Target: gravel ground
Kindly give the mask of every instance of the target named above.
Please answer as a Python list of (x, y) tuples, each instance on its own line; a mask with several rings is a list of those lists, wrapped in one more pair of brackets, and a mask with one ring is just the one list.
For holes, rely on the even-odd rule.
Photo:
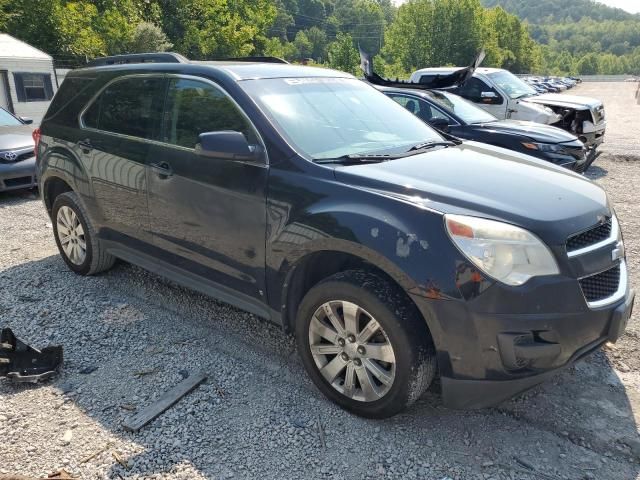
[[(43, 386), (16, 386), (0, 380), (0, 474), (45, 475), (62, 467), (82, 479), (109, 478), (217, 479), (222, 478), (300, 478), (363, 479), (372, 478), (457, 479), (640, 479), (640, 342), (640, 317), (638, 308), (624, 338), (537, 388), (494, 408), (469, 413), (444, 409), (437, 391), (430, 391), (406, 413), (384, 421), (365, 420), (346, 413), (325, 400), (306, 377), (292, 341), (274, 326), (122, 262), (102, 276), (83, 278), (70, 273), (56, 252), (49, 220), (40, 201), (30, 192), (0, 195), (0, 326), (9, 326), (31, 345), (63, 344), (65, 348), (65, 364), (60, 375)], [(570, 92), (604, 98), (610, 123), (603, 155), (588, 175), (608, 189), (624, 229), (633, 284), (640, 285), (640, 208), (637, 190), (640, 183), (640, 142), (637, 131), (640, 109), (633, 98), (634, 84), (586, 84)], [(126, 433), (121, 426), (123, 419), (149, 403), (189, 374), (201, 371), (209, 373), (208, 381), (138, 433)]]

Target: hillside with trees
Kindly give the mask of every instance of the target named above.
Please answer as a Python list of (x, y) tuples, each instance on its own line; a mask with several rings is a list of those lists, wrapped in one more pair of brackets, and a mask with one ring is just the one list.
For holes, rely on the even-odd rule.
[[(192, 59), (214, 59), (232, 56), (273, 55), (292, 61), (323, 65), (358, 73), (358, 45), (375, 56), (376, 68), (386, 75), (404, 77), (419, 67), (468, 64), (479, 50), (484, 49), (488, 55), (483, 65), (507, 68), (517, 73), (640, 73), (640, 33), (636, 16), (597, 5), (587, 0), (540, 0), (549, 4), (545, 18), (534, 24), (528, 2), (516, 0), (470, 0), (410, 0), (397, 7), (391, 0), (23, 0), (0, 0), (0, 29), (51, 54), (59, 67), (78, 67), (95, 57), (114, 54), (174, 50)], [(575, 16), (573, 4), (587, 12), (581, 17)]]
[(545, 60), (544, 69), (553, 73), (591, 74), (598, 73), (605, 74), (640, 73), (640, 14), (632, 14), (617, 8), (612, 8), (591, 0), (540, 0), (533, 2), (526, 0), (481, 0), (485, 7), (500, 7), (526, 21), (530, 24), (530, 30), (533, 38), (542, 45)]
[(610, 7), (594, 0), (538, 0), (534, 1), (528, 0), (482, 0), (483, 5), (490, 8), (499, 6), (523, 19), (533, 24), (547, 24), (576, 22), (584, 18), (596, 21), (607, 21), (640, 20), (640, 15), (629, 13), (622, 9)]

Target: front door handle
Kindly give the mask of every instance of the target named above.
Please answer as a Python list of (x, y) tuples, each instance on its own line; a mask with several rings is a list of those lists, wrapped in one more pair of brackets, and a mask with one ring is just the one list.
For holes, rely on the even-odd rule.
[(169, 163), (165, 162), (160, 162), (158, 163), (154, 163), (150, 164), (150, 168), (158, 175), (162, 178), (167, 178), (173, 176), (173, 171)]
[(90, 139), (86, 138), (88, 139), (78, 141), (77, 144), (81, 149), (84, 153), (89, 153), (94, 148), (92, 144)]

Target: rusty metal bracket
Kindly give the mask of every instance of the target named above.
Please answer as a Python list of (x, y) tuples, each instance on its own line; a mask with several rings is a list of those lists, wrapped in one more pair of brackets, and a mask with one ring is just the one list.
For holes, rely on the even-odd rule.
[(4, 328), (0, 333), (0, 377), (6, 377), (17, 383), (37, 383), (51, 378), (57, 371), (63, 360), (63, 350), (61, 346), (51, 346), (38, 350), (26, 344), (17, 338), (9, 328)]

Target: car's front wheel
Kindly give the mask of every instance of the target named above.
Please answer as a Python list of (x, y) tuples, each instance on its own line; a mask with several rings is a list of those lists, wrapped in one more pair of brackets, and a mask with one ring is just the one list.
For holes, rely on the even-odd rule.
[(91, 275), (111, 268), (115, 262), (115, 258), (107, 252), (101, 243), (91, 220), (75, 192), (65, 192), (56, 197), (52, 210), (52, 222), (56, 243), (63, 259), (71, 270), (81, 275)]
[(433, 344), (424, 321), (410, 302), (395, 285), (375, 275), (360, 271), (350, 271), (337, 274), (321, 282), (309, 291), (299, 307), (296, 332), (298, 346), (305, 368), (316, 385), (326, 396), (344, 408), (362, 416), (373, 418), (385, 418), (400, 412), (417, 399), (426, 389), (434, 377), (436, 366)]

